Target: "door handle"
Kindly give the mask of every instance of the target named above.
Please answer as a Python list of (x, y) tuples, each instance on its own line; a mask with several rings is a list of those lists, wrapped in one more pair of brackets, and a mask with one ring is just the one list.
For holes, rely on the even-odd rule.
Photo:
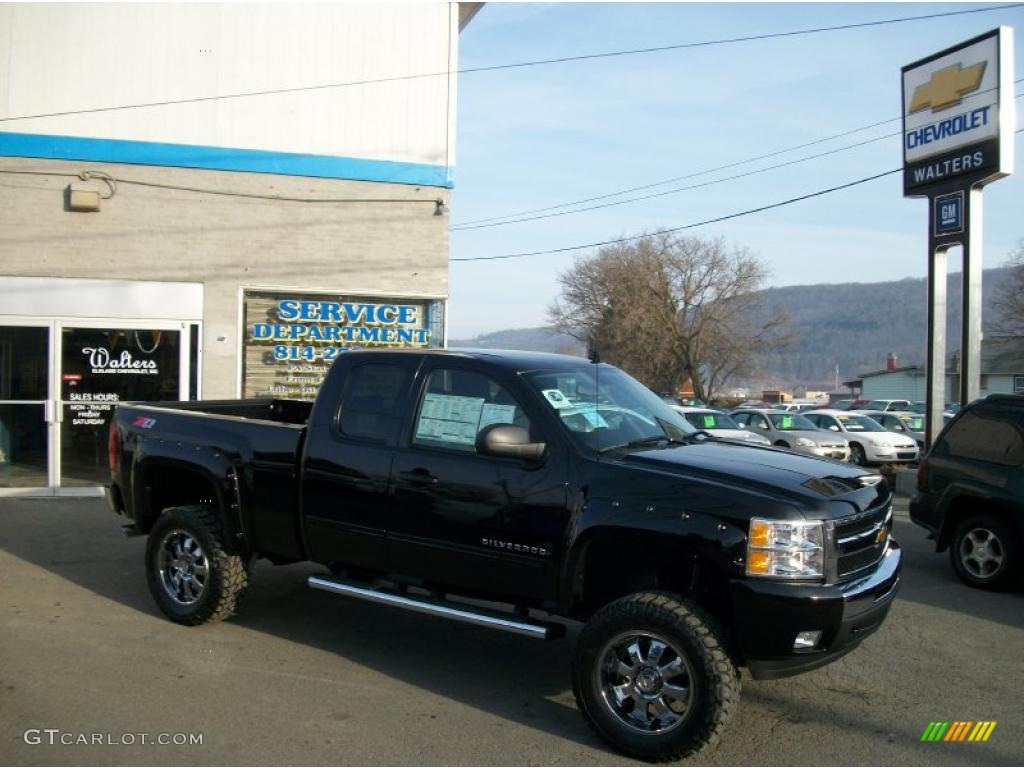
[(425, 468), (419, 468), (408, 471), (404, 471), (400, 473), (401, 477), (410, 483), (416, 485), (436, 485), (438, 482), (438, 478)]

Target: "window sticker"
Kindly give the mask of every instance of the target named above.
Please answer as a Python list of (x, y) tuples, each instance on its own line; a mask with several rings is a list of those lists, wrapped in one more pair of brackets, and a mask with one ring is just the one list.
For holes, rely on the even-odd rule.
[(577, 404), (576, 409), (587, 421), (593, 428), (606, 428), (609, 426), (605, 419), (598, 412), (596, 404), (587, 403), (585, 404)]
[(707, 414), (703, 416), (703, 420), (704, 428), (709, 429), (714, 428), (715, 424), (715, 418), (713, 414)]
[(572, 408), (573, 405), (563, 392), (558, 389), (547, 389), (542, 391), (544, 396), (551, 405), (557, 410)]
[(463, 445), (474, 445), (484, 405), (484, 399), (431, 393), (427, 393), (424, 398), (422, 407), (415, 434), (415, 438), (453, 443)]
[(793, 425), (793, 417), (786, 415), (781, 417), (781, 429), (791, 429)]
[(507, 404), (492, 404), (488, 403), (483, 405), (479, 421), (478, 429), (482, 429), (492, 424), (514, 424), (516, 406)]

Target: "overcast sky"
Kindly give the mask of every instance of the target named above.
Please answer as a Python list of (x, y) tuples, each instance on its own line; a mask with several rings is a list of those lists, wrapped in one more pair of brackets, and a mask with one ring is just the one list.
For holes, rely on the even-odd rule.
[[(1024, 7), (969, 15), (802, 36), (460, 75), (452, 225), (590, 198), (690, 174), (900, 116), (900, 67), (1002, 24), (1015, 27), (1016, 79), (1024, 75)], [(964, 3), (762, 4), (487, 4), (460, 36), (460, 68), (753, 35), (983, 7)], [(689, 231), (746, 246), (768, 262), (772, 285), (880, 281), (927, 274), (927, 201), (903, 198), (899, 174), (811, 200)], [(899, 135), (828, 156), (732, 181), (574, 215), (451, 233), (451, 257), (456, 259), (571, 246), (700, 221), (794, 197), (900, 167)], [(557, 274), (572, 265), (573, 253), (496, 261), (451, 263), (450, 337), (460, 339), (497, 329), (544, 325), (547, 305), (557, 296)], [(1016, 135), (1018, 174), (990, 185), (985, 192), (984, 266), (1000, 266), (1024, 234), (1024, 134)], [(746, 172), (899, 132), (898, 121), (779, 156), (632, 194), (650, 194)]]

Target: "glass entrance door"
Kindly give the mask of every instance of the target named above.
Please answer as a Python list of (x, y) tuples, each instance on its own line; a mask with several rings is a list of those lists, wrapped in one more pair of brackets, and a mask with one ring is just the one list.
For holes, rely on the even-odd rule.
[(50, 485), (50, 451), (51, 441), (49, 424), (55, 416), (50, 397), (51, 325), (0, 325), (0, 493), (28, 489), (39, 489), (44, 492)]
[(34, 322), (13, 318), (0, 320), (0, 495), (91, 495), (109, 480), (107, 448), (108, 425), (118, 401), (168, 401), (188, 399), (193, 344), (198, 343), (198, 333), (186, 332), (190, 325), (175, 321), (73, 320), (49, 319)]
[(62, 488), (98, 486), (109, 482), (107, 444), (109, 424), (117, 402), (138, 401), (182, 400), (187, 398), (187, 350), (183, 350), (183, 335), (179, 325), (173, 328), (87, 327), (60, 324), (59, 483)]

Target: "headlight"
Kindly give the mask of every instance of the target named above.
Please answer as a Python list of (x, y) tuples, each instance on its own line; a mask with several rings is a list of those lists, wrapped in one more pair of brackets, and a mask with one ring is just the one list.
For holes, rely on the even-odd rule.
[(801, 447), (817, 447), (817, 443), (815, 441), (805, 438), (800, 437), (796, 439), (795, 444)]
[(753, 517), (750, 522), (746, 562), (746, 575), (753, 576), (799, 579), (821, 578), (824, 572), (823, 525), (820, 521), (808, 522), (776, 521)]

